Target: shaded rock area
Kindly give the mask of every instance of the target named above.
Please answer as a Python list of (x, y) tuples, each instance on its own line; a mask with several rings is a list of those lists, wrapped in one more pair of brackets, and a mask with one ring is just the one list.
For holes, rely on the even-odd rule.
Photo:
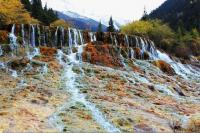
[(89, 43), (84, 50), (83, 55), (82, 53), (83, 59), (83, 61), (88, 62), (93, 64), (102, 65), (110, 67), (121, 67), (123, 66), (121, 62), (120, 63), (120, 58), (119, 56), (117, 47), (113, 47), (112, 45), (104, 44), (101, 42), (92, 42), (94, 43)]
[(153, 61), (152, 64), (159, 68), (159, 69), (165, 73), (169, 74), (170, 75), (175, 75), (175, 71), (174, 70), (171, 66), (171, 65), (162, 60), (155, 60), (157, 61)]

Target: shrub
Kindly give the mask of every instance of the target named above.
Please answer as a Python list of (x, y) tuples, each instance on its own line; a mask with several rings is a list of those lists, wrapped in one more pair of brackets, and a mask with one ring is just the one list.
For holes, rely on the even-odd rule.
[(71, 27), (72, 25), (68, 22), (65, 21), (65, 20), (59, 19), (61, 20), (57, 20), (50, 24), (50, 26), (54, 27), (61, 26), (65, 28)]

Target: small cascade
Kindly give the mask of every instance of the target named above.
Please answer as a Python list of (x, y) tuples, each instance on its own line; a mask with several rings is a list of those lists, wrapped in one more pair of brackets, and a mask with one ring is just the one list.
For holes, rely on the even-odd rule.
[(72, 29), (73, 33), (73, 43), (75, 46), (76, 48), (78, 45), (78, 39), (79, 37), (77, 29)]
[(112, 45), (114, 45), (114, 41), (113, 36), (110, 32), (110, 36)]
[(48, 34), (46, 28), (45, 30), (45, 26), (43, 26), (43, 46), (47, 46), (48, 38)]
[(23, 46), (25, 46), (26, 42), (25, 41), (25, 37), (24, 24), (21, 24), (21, 27), (22, 39)]
[[(13, 52), (14, 52), (15, 49), (17, 53), (18, 44), (17, 43), (17, 37), (15, 35), (15, 23), (12, 27), (11, 33), (9, 35), (10, 42), (10, 46)], [(12, 54), (13, 54), (13, 53), (12, 52)]]
[(26, 55), (27, 53), (27, 57), (30, 61), (31, 60), (36, 56), (40, 55), (40, 51), (39, 48), (34, 48), (32, 52), (27, 52)]
[[(61, 107), (59, 109), (50, 119), (51, 124), (52, 124), (57, 127), (61, 132), (65, 126), (66, 125), (62, 125), (62, 120), (60, 120), (59, 115), (58, 117), (60, 111), (61, 112), (67, 108), (68, 108), (79, 102), (83, 104), (89, 111), (91, 111), (93, 119), (100, 125), (108, 132), (116, 133), (120, 132), (119, 129), (118, 129), (106, 120), (103, 114), (97, 109), (95, 105), (86, 100), (86, 96), (80, 93), (80, 88), (76, 86), (76, 79), (78, 75), (72, 71), (74, 66), (79, 66), (81, 70), (81, 65), (82, 59), (81, 55), (83, 51), (83, 47), (86, 45), (79, 45), (76, 53), (72, 53), (68, 55), (64, 55), (64, 53), (60, 50), (58, 50), (57, 54), (57, 58), (60, 63), (60, 64), (64, 66), (64, 71), (62, 79), (62, 81), (64, 84), (66, 91), (67, 91), (71, 94), (71, 98), (70, 103), (67, 103), (65, 104)], [(69, 62), (65, 63), (63, 60), (64, 56), (67, 58)], [(82, 70), (83, 73), (82, 75), (84, 75), (84, 71)], [(78, 55), (78, 59), (77, 57)]]
[(81, 44), (82, 46), (84, 42), (83, 40), (83, 37), (81, 31), (79, 29), (78, 33), (79, 31), (79, 36)]
[(96, 41), (96, 35), (92, 32), (89, 33), (90, 39), (91, 43), (92, 42)]
[(58, 43), (58, 32), (59, 28), (58, 26), (55, 32), (55, 42), (54, 47), (56, 47)]
[(17, 78), (18, 76), (17, 71), (15, 70), (9, 69), (8, 71), (10, 72), (12, 77)]
[(125, 41), (127, 45), (127, 47), (131, 46), (129, 44), (129, 40), (128, 35), (125, 35)]
[(38, 45), (41, 46), (41, 33), (39, 25), (37, 25), (37, 29), (38, 37)]
[(64, 45), (65, 41), (64, 42), (65, 38), (65, 30), (62, 26), (61, 28), (61, 49)]
[(114, 36), (114, 43), (117, 47), (118, 46), (118, 42), (115, 35)]
[(135, 54), (133, 48), (130, 48), (130, 53), (131, 59), (134, 59), (135, 58)]
[(45, 64), (39, 68), (38, 71), (39, 71), (41, 76), (48, 73), (48, 68), (47, 64)]
[(35, 47), (35, 41), (36, 43), (35, 38), (35, 29), (34, 25), (31, 25), (32, 32), (31, 33), (31, 46), (34, 47)]
[(0, 61), (0, 69), (5, 69), (6, 67), (5, 63)]
[(139, 42), (138, 37), (135, 37), (136, 41), (136, 48), (139, 48)]
[(72, 39), (71, 30), (72, 29), (68, 28), (68, 32), (69, 40), (68, 38), (69, 42), (70, 53), (72, 53), (73, 40)]
[(168, 85), (163, 85), (157, 84), (156, 86), (155, 84), (155, 89), (156, 89), (165, 94), (173, 97), (177, 99), (179, 99), (179, 96), (173, 93), (168, 87)]
[(186, 66), (188, 65), (185, 65), (179, 62), (173, 61), (167, 54), (160, 52), (162, 51), (157, 50), (158, 55), (158, 59), (160, 59), (165, 61), (170, 64), (175, 71), (176, 73), (177, 74), (184, 78), (185, 79), (190, 79), (200, 82), (200, 76), (196, 70), (192, 69), (194, 71), (189, 70), (191, 69)]
[(151, 59), (156, 59), (158, 57), (158, 53), (156, 49), (155, 45), (153, 41), (150, 41), (150, 47)]
[(140, 42), (141, 42), (139, 46), (141, 50), (141, 59), (143, 59), (144, 52), (147, 51), (146, 46), (146, 45), (145, 41), (141, 38), (140, 37)]
[(4, 55), (3, 54), (3, 51), (0, 45), (0, 56)]

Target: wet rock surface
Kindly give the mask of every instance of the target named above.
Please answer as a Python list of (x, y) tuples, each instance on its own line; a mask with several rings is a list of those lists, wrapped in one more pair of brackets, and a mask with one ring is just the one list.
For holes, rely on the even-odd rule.
[[(172, 71), (168, 66), (163, 68), (163, 72), (149, 61), (143, 61), (135, 59), (125, 59), (122, 61), (116, 52), (114, 47), (102, 44), (96, 45), (88, 44), (83, 53), (83, 62), (77, 64), (64, 59), (63, 61), (67, 62), (67, 67), (72, 67), (70, 72), (74, 77), (68, 78), (72, 75), (67, 75), (67, 81), (62, 79), (65, 72), (64, 66), (60, 65), (57, 59), (55, 49), (49, 48), (41, 48), (41, 55), (36, 56), (29, 62), (20, 58), (12, 57), (13, 69), (24, 68), (31, 62), (31, 71), (27, 69), (23, 74), (15, 78), (1, 68), (0, 73), (0, 132), (81, 132), (85, 133), (92, 132), (98, 132), (103, 133), (108, 132), (103, 124), (110, 124), (121, 132), (128, 133), (136, 132), (137, 133), (152, 133), (156, 132), (161, 133), (173, 133), (174, 131), (185, 132), (195, 132), (199, 126), (200, 108), (200, 101), (199, 96), (200, 84), (196, 82), (185, 79), (177, 75), (173, 75)], [(73, 82), (73, 86), (76, 91), (72, 93), (68, 90), (71, 84), (68, 80), (73, 80), (70, 78), (74, 78)], [(47, 71), (43, 73), (41, 68), (44, 64), (48, 67)], [(11, 57), (3, 57), (1, 61), (9, 61)], [(101, 114), (105, 120), (101, 118), (95, 118)], [(90, 54), (90, 58), (86, 57), (88, 51)], [(73, 93), (77, 94), (78, 97), (74, 97)], [(125, 48), (123, 54), (127, 54)]]

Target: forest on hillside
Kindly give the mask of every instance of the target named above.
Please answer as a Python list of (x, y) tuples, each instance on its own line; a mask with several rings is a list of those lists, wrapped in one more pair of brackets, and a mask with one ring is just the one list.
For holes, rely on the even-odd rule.
[(178, 28), (180, 28), (184, 30), (188, 30), (189, 31), (195, 28), (199, 31), (200, 31), (200, 1), (198, 0), (168, 0), (165, 2), (158, 8), (151, 13), (150, 13), (149, 17), (152, 19), (159, 19), (169, 24), (173, 29), (178, 30)]

